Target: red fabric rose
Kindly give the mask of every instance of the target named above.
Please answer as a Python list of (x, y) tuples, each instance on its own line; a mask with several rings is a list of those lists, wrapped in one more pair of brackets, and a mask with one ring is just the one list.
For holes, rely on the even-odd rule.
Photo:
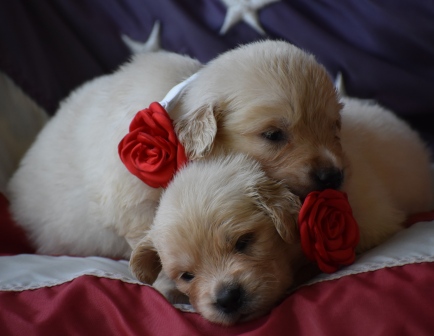
[(345, 193), (336, 190), (328, 189), (327, 190), (311, 192), (304, 201), (298, 217), (302, 249), (307, 258), (316, 262), (321, 270), (326, 273), (332, 273), (339, 269), (340, 266), (352, 264), (355, 259), (355, 249), (359, 241), (359, 230), (358, 225), (352, 214), (352, 210)]
[(128, 133), (119, 144), (118, 149), (119, 155), (122, 161), (130, 172), (148, 185), (154, 188), (162, 187), (165, 188), (171, 180), (178, 169), (182, 167), (187, 161), (184, 148), (178, 140), (173, 127), (171, 119), (165, 109), (159, 103), (155, 102), (146, 109), (139, 111), (131, 122)]

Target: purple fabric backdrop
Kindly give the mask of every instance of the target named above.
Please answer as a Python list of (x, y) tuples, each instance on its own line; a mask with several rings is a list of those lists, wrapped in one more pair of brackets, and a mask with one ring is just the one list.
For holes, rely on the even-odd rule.
[(315, 54), (334, 77), (338, 71), (342, 72), (347, 93), (352, 96), (375, 99), (405, 118), (422, 133), (427, 140), (434, 142), (434, 130), (431, 122), (434, 110), (434, 0), (386, 0), (381, 2), (352, 0), (341, 2), (330, 0), (315, 1), (291, 0), (274, 2), (258, 10), (259, 21), (266, 35), (262, 35), (244, 22), (237, 23), (224, 34), (219, 33), (225, 19), (227, 8), (221, 0), (80, 0), (71, 1), (55, 0), (36, 1), (15, 0), (0, 2), (0, 70), (6, 73), (28, 94), (51, 114), (55, 112), (59, 102), (74, 88), (90, 78), (112, 71), (129, 57), (130, 51), (121, 38), (122, 33), (137, 41), (146, 41), (156, 20), (161, 22), (160, 42), (161, 48), (189, 55), (205, 62), (223, 52), (240, 44), (264, 38), (283, 39)]

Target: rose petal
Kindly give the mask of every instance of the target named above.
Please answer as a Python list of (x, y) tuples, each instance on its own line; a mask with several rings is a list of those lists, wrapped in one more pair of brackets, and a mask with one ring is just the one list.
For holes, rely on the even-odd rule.
[(154, 119), (161, 129), (165, 131), (164, 137), (171, 143), (175, 145), (179, 142), (178, 141), (176, 134), (173, 130), (173, 126), (171, 120), (166, 118), (166, 116), (159, 113), (155, 113), (153, 116)]
[(118, 153), (123, 163), (130, 172), (149, 185), (156, 188), (161, 186), (166, 187), (179, 167), (183, 166), (187, 161), (184, 148), (179, 142), (174, 131), (171, 119), (168, 114), (160, 104), (155, 102), (150, 104), (149, 108), (139, 111), (135, 116), (130, 124), (129, 128), (130, 132), (121, 140), (118, 146)]
[(137, 168), (142, 172), (153, 173), (159, 170), (165, 164), (164, 155), (158, 148), (144, 148), (142, 147), (138, 156), (134, 161)]
[(316, 200), (317, 200), (317, 196), (319, 193), (317, 190), (316, 192), (312, 192), (308, 194), (308, 195), (305, 199), (299, 213), (298, 217), (298, 221), (300, 222), (304, 222), (310, 217), (311, 209), (312, 205), (315, 204)]
[(318, 243), (318, 244), (315, 245), (316, 249), (316, 254), (315, 259), (317, 263), (322, 272), (329, 273), (335, 272), (338, 269), (339, 265), (335, 261), (331, 259), (329, 253), (324, 249), (322, 245)]
[(309, 227), (316, 227), (318, 222), (320, 222), (320, 215), (318, 214), (320, 211), (323, 205), (323, 200), (321, 199), (317, 199), (315, 203), (311, 204), (310, 211), (310, 213), (306, 220), (307, 224), (308, 222)]
[(346, 194), (336, 190), (326, 190), (321, 192), (314, 192), (308, 195), (304, 202), (299, 215), (299, 225), (303, 251), (310, 260), (315, 260), (320, 268), (324, 272), (333, 272), (337, 270), (340, 265), (348, 265), (355, 261), (355, 248), (359, 240), (359, 229), (357, 224), (353, 217), (351, 208)]
[(340, 199), (328, 199), (327, 202), (327, 206), (331, 208), (335, 209), (341, 212), (351, 212), (351, 209), (347, 200), (342, 198)]
[(355, 254), (353, 250), (351, 249), (347, 249), (343, 250), (340, 250), (329, 252), (329, 255), (332, 260), (338, 264), (343, 265), (348, 265), (348, 264), (353, 262), (355, 258)]
[(156, 136), (152, 136), (148, 134), (141, 133), (137, 136), (137, 140), (144, 145), (150, 147), (150, 146), (158, 148), (162, 153), (166, 153), (170, 156), (167, 157), (175, 156), (172, 154), (176, 153), (176, 146), (169, 142), (164, 137)]
[(332, 214), (330, 213), (330, 209), (326, 208), (328, 207), (323, 206), (321, 210), (319, 211), (319, 215), (317, 216), (315, 225), (317, 228), (322, 234), (323, 235), (327, 237), (328, 235), (329, 226), (331, 225), (331, 221), (330, 218)]
[(325, 230), (325, 232), (326, 236), (330, 239), (335, 239), (342, 235), (344, 231), (345, 227), (342, 214), (336, 211), (331, 211), (330, 215), (328, 217), (327, 226)]
[(323, 260), (330, 261), (329, 257), (328, 256), (328, 252), (324, 245), (324, 241), (318, 231), (316, 231), (316, 235), (314, 243), (314, 247), (316, 252)]
[(347, 246), (353, 246), (357, 245), (360, 239), (359, 228), (357, 223), (352, 215), (347, 214), (345, 217), (346, 229), (344, 237), (344, 245)]
[(343, 240), (344, 239), (340, 236), (337, 237), (333, 239), (328, 239), (323, 242), (324, 245), (328, 252), (329, 251), (334, 251), (339, 249), (342, 248)]
[(137, 172), (135, 175), (148, 185), (155, 188), (162, 187), (166, 187), (169, 182), (173, 176), (175, 169), (175, 164), (170, 165), (166, 164), (161, 164), (160, 169), (156, 172), (153, 166), (145, 162), (141, 162), (137, 167)]
[(149, 109), (145, 109), (138, 112), (137, 113), (130, 124), (129, 131), (130, 133), (139, 130), (146, 133), (152, 132), (152, 129), (156, 128), (155, 127), (155, 123), (152, 119), (152, 111)]
[(320, 195), (318, 197), (322, 198), (327, 201), (327, 205), (336, 209), (338, 209), (343, 212), (351, 211), (351, 207), (348, 201), (348, 197), (347, 197), (346, 193), (337, 190), (331, 189), (327, 189), (323, 191), (322, 191)]
[(313, 246), (313, 240), (310, 234), (310, 231), (308, 226), (305, 222), (301, 222), (300, 224), (299, 222), (300, 229), (300, 233), (301, 245), (303, 253), (304, 253), (309, 260), (315, 261), (315, 258)]

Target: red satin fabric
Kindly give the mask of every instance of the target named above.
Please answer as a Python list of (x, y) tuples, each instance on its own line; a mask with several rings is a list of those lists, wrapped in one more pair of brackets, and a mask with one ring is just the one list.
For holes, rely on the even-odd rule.
[(432, 282), (434, 275), (434, 266), (431, 262), (384, 269), (378, 271), (351, 276), (302, 288), (286, 299), (267, 316), (239, 325), (228, 327), (213, 324), (192, 313), (183, 313), (173, 307), (158, 293), (151, 288), (93, 276), (83, 276), (62, 285), (21, 292), (0, 292), (0, 335), (202, 335), (206, 336), (219, 335), (307, 335), (350, 335), (354, 336), (397, 335), (432, 335), (434, 324), (432, 304), (434, 297)]
[[(59, 285), (32, 290), (16, 291), (0, 291), (0, 335), (14, 336), (49, 335), (199, 335), (209, 336), (234, 335), (254, 336), (273, 335), (309, 336), (318, 335), (332, 336), (349, 335), (353, 336), (400, 335), (433, 335), (434, 327), (433, 309), (434, 295), (433, 283), (434, 275), (434, 263), (425, 262), (397, 267), (385, 268), (376, 271), (347, 276), (337, 280), (328, 281), (301, 288), (287, 298), (266, 316), (238, 325), (226, 327), (210, 323), (197, 314), (181, 312), (168, 303), (160, 294), (150, 287), (126, 283), (122, 281), (92, 276), (81, 276), (72, 281)], [(2, 254), (31, 253), (31, 249), (21, 231), (8, 216), (6, 199), (0, 194), (0, 249)], [(434, 213), (428, 213), (417, 219), (433, 220)]]

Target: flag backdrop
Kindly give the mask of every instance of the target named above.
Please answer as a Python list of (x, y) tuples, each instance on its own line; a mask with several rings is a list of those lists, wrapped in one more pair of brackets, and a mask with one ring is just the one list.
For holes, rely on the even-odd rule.
[[(131, 53), (163, 49), (188, 55), (206, 63), (221, 53), (238, 45), (262, 39), (280, 39), (288, 41), (314, 54), (334, 78), (341, 72), (347, 94), (356, 97), (376, 100), (411, 123), (430, 145), (434, 144), (434, 2), (430, 0), (339, 1), (269, 0), (53, 0), (36, 1), (0, 1), (0, 72), (5, 74), (49, 115), (54, 114), (60, 102), (73, 89), (87, 80), (113, 71), (130, 57)], [(7, 200), (0, 196), (0, 335), (310, 335), (433, 335), (434, 224), (432, 213), (418, 217), (415, 224), (385, 244), (362, 256), (355, 264), (332, 275), (319, 277), (291, 294), (269, 314), (253, 321), (230, 327), (223, 327), (207, 322), (195, 313), (186, 312), (171, 305), (151, 287), (139, 283), (129, 272), (127, 262), (94, 257), (44, 256), (34, 254), (23, 233), (9, 217)], [(4, 119), (0, 110), (0, 127)]]

